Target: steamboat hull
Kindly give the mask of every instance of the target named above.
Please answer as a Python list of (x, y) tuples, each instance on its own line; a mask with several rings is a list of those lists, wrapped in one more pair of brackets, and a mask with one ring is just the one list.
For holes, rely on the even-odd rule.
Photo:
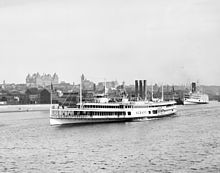
[(57, 125), (74, 124), (84, 124), (99, 123), (103, 123), (120, 122), (125, 122), (138, 121), (150, 119), (155, 119), (162, 118), (174, 115), (176, 114), (176, 110), (171, 110), (166, 112), (160, 113), (159, 113), (155, 115), (148, 114), (140, 116), (133, 116), (115, 117), (105, 117), (99, 118), (95, 117), (79, 118), (70, 117), (64, 118), (57, 118), (51, 117), (50, 120), (50, 125)]
[(106, 119), (108, 118), (92, 119), (82, 119), (68, 118), (64, 118), (60, 119), (56, 118), (51, 118), (50, 121), (50, 125), (59, 125), (76, 124), (86, 124), (99, 123), (103, 123), (120, 122), (124, 122), (137, 121), (145, 119), (145, 117), (140, 117), (142, 118), (112, 118)]
[(157, 115), (153, 116), (147, 116), (147, 119), (155, 119), (167, 117), (172, 116), (176, 114), (176, 109), (175, 111), (171, 111), (167, 113)]
[(193, 101), (185, 100), (184, 103), (184, 105), (190, 105), (203, 104), (208, 104), (208, 102), (206, 101)]

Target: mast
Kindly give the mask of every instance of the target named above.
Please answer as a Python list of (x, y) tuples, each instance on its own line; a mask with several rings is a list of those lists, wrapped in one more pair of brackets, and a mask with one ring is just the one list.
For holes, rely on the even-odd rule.
[(80, 108), (82, 108), (82, 78), (81, 76), (80, 83)]
[(151, 88), (152, 92), (151, 90), (152, 93), (152, 102), (153, 100), (153, 83)]
[(52, 107), (52, 99), (53, 95), (52, 97), (53, 93), (53, 85), (51, 81), (51, 88), (50, 99), (50, 103)]
[(52, 101), (53, 87), (53, 86), (51, 81), (51, 86), (50, 99), (50, 117), (52, 114)]
[(106, 79), (104, 79), (104, 96), (106, 96)]
[(52, 94), (53, 94), (51, 89), (50, 99), (50, 103), (52, 107)]

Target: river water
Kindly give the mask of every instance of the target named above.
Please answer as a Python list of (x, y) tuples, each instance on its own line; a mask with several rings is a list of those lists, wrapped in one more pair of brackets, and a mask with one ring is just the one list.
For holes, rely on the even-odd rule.
[(49, 111), (41, 112), (0, 113), (0, 172), (100, 172), (191, 172), (220, 172), (220, 102), (211, 102), (206, 105), (182, 106), (178, 106), (178, 113), (174, 116), (156, 120), (124, 123), (112, 123), (66, 126), (49, 126)]

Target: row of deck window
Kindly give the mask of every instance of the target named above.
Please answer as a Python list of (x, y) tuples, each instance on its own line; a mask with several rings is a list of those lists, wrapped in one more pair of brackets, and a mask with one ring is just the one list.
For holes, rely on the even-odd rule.
[(132, 107), (139, 108), (143, 108), (152, 107), (156, 107), (167, 106), (165, 107), (175, 106), (172, 104), (168, 105), (137, 105), (133, 106), (129, 105), (121, 105), (117, 106), (113, 105), (84, 105), (83, 108), (108, 108), (117, 109), (130, 108), (134, 108)]
[(148, 106), (151, 107), (159, 107), (163, 106), (168, 107), (175, 106), (172, 104), (168, 104), (170, 105), (158, 105)]
[(136, 105), (133, 107), (138, 108), (146, 108), (159, 107), (163, 106), (168, 107), (175, 106), (172, 104), (168, 105)]
[[(66, 117), (73, 116), (71, 117), (75, 116), (73, 117), (80, 116), (117, 116), (126, 115), (126, 112), (96, 112), (90, 111), (92, 112), (86, 111), (68, 111), (70, 112), (66, 111), (67, 112), (59, 111), (53, 111), (52, 114), (54, 116), (64, 116)], [(131, 112), (128, 112), (128, 115), (131, 115)]]
[(132, 106), (128, 105), (121, 105), (117, 106), (113, 105), (84, 105), (83, 108), (111, 108), (115, 109), (113, 108), (117, 109), (130, 108), (132, 108)]

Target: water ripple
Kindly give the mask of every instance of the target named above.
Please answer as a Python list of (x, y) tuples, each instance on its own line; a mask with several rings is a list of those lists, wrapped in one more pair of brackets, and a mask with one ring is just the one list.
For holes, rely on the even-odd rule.
[(48, 117), (49, 112), (32, 112), (5, 114), (1, 114), (0, 159), (0, 172), (84, 172), (179, 172), (177, 173), (186, 172), (220, 172), (220, 166), (219, 162), (220, 158), (220, 103), (215, 102), (207, 105), (188, 106), (178, 106), (179, 111), (177, 115), (172, 117), (149, 121), (123, 123), (95, 124), (71, 126), (49, 126)]

